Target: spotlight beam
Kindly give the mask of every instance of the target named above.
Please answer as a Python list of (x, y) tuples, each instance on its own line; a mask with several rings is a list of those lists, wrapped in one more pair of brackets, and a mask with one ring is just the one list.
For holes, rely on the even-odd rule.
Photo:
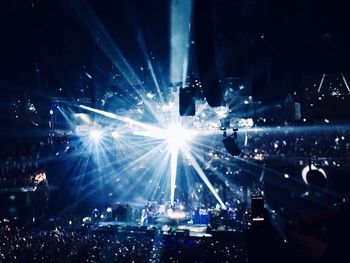
[(172, 83), (182, 81), (185, 86), (188, 64), (189, 43), (190, 37), (190, 26), (193, 5), (192, 0), (171, 0), (171, 14), (170, 18), (171, 28), (171, 35), (170, 40), (171, 52), (170, 79)]
[(175, 193), (176, 184), (177, 168), (177, 163), (178, 159), (179, 149), (178, 147), (173, 147), (173, 149), (171, 151), (171, 164), (170, 162), (171, 176), (170, 180), (171, 182), (170, 187), (171, 193), (170, 197), (171, 201), (171, 205), (174, 205)]
[(342, 78), (345, 84), (349, 94), (350, 94), (350, 89), (346, 79), (343, 73), (341, 73)]
[(76, 1), (67, 1), (77, 16), (78, 16), (79, 20), (86, 29), (96, 44), (119, 70), (130, 86), (140, 85), (141, 81), (125, 57), (122, 52), (114, 42), (112, 38), (107, 31), (105, 27), (94, 11), (86, 1), (78, 0)]
[(175, 196), (176, 183), (177, 171), (177, 166), (179, 151), (184, 147), (186, 143), (193, 135), (193, 131), (187, 130), (182, 127), (179, 123), (171, 125), (166, 129), (155, 129), (146, 131), (136, 132), (136, 134), (144, 136), (156, 138), (160, 139), (165, 140), (168, 144), (169, 151), (171, 155), (170, 160), (170, 200), (172, 205), (174, 204)]
[[(204, 151), (200, 153), (193, 152), (193, 156), (198, 159), (201, 163), (206, 163), (206, 162), (203, 157), (205, 155), (205, 151)], [(228, 179), (224, 174), (214, 169), (211, 169), (212, 174), (213, 173), (219, 178), (224, 181)], [(222, 161), (228, 166), (232, 165), (232, 164), (224, 160)], [(237, 183), (235, 183), (233, 184), (237, 186)], [(231, 179), (230, 181), (232, 181)]]
[(158, 128), (157, 127), (145, 124), (146, 123), (139, 122), (127, 117), (123, 117), (116, 114), (101, 110), (97, 109), (87, 106), (83, 105), (79, 105), (80, 108), (93, 112), (97, 113), (103, 116), (113, 119), (118, 120), (125, 123), (134, 125), (149, 131), (150, 133), (148, 134), (151, 134), (151, 132), (158, 132), (162, 130)]
[(180, 151), (183, 151), (199, 176), (209, 189), (220, 204), (222, 208), (226, 208), (225, 207), (224, 203), (203, 171), (198, 163), (188, 149), (186, 149), (186, 141), (190, 140), (194, 132), (189, 130), (184, 129), (179, 122), (171, 125), (167, 129), (162, 129), (157, 127), (133, 120), (129, 118), (120, 116), (116, 114), (97, 109), (83, 105), (79, 105), (80, 108), (103, 115), (103, 116), (117, 120), (126, 123), (131, 124), (144, 129), (143, 131), (138, 131), (134, 132), (134, 135), (140, 135), (145, 137), (149, 137), (158, 139), (163, 140), (168, 143), (168, 149), (170, 153), (170, 200), (172, 205), (174, 204), (175, 196), (177, 169), (178, 156)]
[(158, 95), (162, 104), (164, 104), (164, 100), (160, 89), (160, 86), (155, 74), (151, 60), (149, 58), (147, 50), (143, 36), (141, 32), (139, 32), (138, 35), (138, 41), (139, 43), (146, 60), (148, 68), (151, 74), (152, 78), (153, 81), (156, 87)]
[(117, 68), (133, 90), (140, 96), (149, 110), (153, 115), (156, 119), (158, 117), (156, 113), (152, 108), (143, 95), (134, 86), (142, 86), (142, 82), (126, 58), (123, 53), (114, 41), (108, 32), (103, 24), (94, 11), (86, 1), (78, 0), (76, 1), (68, 1), (69, 4), (79, 19), (79, 20), (86, 29), (86, 30), (91, 36), (95, 43)]
[(319, 85), (317, 93), (318, 92), (319, 93), (320, 92), (325, 78), (326, 74), (323, 74)]
[(201, 168), (198, 163), (188, 149), (184, 148), (183, 151), (195, 170), (206, 185), (208, 188), (212, 193), (221, 206), (223, 208), (227, 208), (218, 194), (215, 190), (213, 186)]

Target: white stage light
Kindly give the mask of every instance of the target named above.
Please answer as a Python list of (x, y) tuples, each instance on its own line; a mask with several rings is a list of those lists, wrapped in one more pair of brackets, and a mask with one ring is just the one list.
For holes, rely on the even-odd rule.
[[(310, 170), (310, 166), (308, 165), (304, 167), (302, 171), (302, 178), (305, 183), (308, 184), (307, 175), (307, 174)], [(311, 164), (311, 168), (312, 170), (316, 170), (320, 172), (324, 177), (327, 181), (327, 176), (325, 172), (322, 168), (317, 168), (315, 165)]]
[(94, 129), (95, 130), (91, 130), (89, 134), (89, 138), (93, 141), (97, 143), (98, 142), (102, 139), (102, 131)]
[(193, 132), (184, 128), (179, 124), (173, 124), (168, 127), (165, 131), (165, 138), (167, 141), (171, 149), (176, 148), (178, 149), (185, 146), (188, 140), (189, 141), (193, 136)]
[(111, 134), (114, 139), (115, 137), (115, 139), (119, 137), (119, 133), (117, 131), (113, 131)]

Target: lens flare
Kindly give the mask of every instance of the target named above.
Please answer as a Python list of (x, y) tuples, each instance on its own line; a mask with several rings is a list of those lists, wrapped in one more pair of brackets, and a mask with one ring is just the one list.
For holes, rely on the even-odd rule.
[[(208, 178), (191, 152), (193, 147), (198, 147), (198, 137), (203, 138), (213, 133), (203, 130), (199, 133), (199, 129), (190, 129), (188, 125), (193, 125), (193, 119), (182, 119), (178, 114), (178, 108), (169, 109), (160, 115), (157, 120), (162, 122), (148, 123), (134, 120), (134, 119), (79, 104), (80, 108), (99, 114), (105, 117), (110, 118), (122, 123), (127, 127), (128, 131), (124, 131), (124, 135), (118, 134), (118, 143), (127, 142), (123, 147), (131, 148), (134, 154), (140, 153), (140, 157), (126, 167), (136, 167), (136, 164), (140, 165), (144, 161), (148, 162), (145, 166), (141, 165), (143, 171), (140, 180), (145, 179), (142, 177), (147, 177), (148, 171), (153, 168), (149, 165), (152, 163), (157, 164), (158, 169), (165, 175), (160, 179), (148, 180), (151, 185), (154, 181), (165, 182), (164, 187), (160, 190), (162, 194), (170, 197), (170, 203), (174, 206), (177, 176), (179, 176), (178, 167), (183, 167), (183, 164), (179, 163), (179, 157), (182, 153), (188, 163), (188, 167), (192, 167), (208, 188), (222, 208), (225, 208), (224, 203), (210, 182)], [(102, 137), (102, 133), (95, 131), (91, 134), (95, 141), (99, 141)], [(146, 151), (149, 146), (153, 150)], [(111, 137), (116, 137), (113, 131)], [(162, 155), (156, 154), (161, 151)], [(165, 192), (170, 190), (170, 194)]]
[(102, 135), (103, 135), (101, 130), (94, 129), (90, 131), (89, 134), (89, 139), (94, 142), (97, 143), (99, 143), (101, 141), (102, 137)]
[(165, 138), (168, 143), (169, 147), (172, 149), (176, 148), (178, 149), (185, 146), (186, 142), (190, 140), (192, 136), (192, 132), (191, 131), (184, 128), (179, 124), (172, 124), (164, 131), (165, 133)]

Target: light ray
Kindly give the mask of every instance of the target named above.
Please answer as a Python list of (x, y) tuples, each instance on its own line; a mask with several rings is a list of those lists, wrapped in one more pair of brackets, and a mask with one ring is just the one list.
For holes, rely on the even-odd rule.
[(130, 64), (127, 59), (109, 34), (105, 27), (94, 11), (89, 5), (86, 1), (76, 0), (78, 1), (68, 1), (69, 4), (80, 19), (79, 21), (81, 22), (96, 44), (113, 64), (117, 68), (133, 90), (137, 93), (144, 102), (146, 106), (152, 115), (156, 118), (158, 118), (158, 116), (152, 107), (152, 106), (147, 100), (142, 92), (135, 88), (137, 86), (142, 86), (142, 82)]
[(190, 25), (192, 13), (192, 7), (193, 5), (192, 0), (171, 0), (171, 16), (170, 20), (171, 26), (171, 35), (170, 39), (171, 53), (171, 61), (170, 70), (171, 74), (170, 78), (171, 82), (175, 83), (181, 81), (184, 85), (186, 78), (187, 74), (188, 62), (189, 42), (190, 38)]
[(81, 22), (91, 36), (94, 41), (111, 61), (118, 69), (121, 73), (127, 82), (132, 86), (141, 85), (141, 81), (130, 65), (125, 57), (122, 52), (114, 42), (112, 38), (107, 31), (105, 27), (94, 11), (89, 5), (87, 1), (77, 0), (75, 1), (67, 1), (79, 18)]
[(170, 196), (171, 205), (174, 205), (175, 193), (176, 184), (177, 168), (177, 163), (178, 159), (179, 149), (178, 147), (172, 147), (171, 154), (171, 162), (170, 166), (171, 172), (171, 182), (170, 187), (171, 191)]
[(184, 148), (183, 151), (184, 152), (186, 157), (188, 158), (191, 163), (193, 167), (196, 171), (197, 173), (212, 193), (223, 209), (227, 208), (226, 207), (224, 203), (205, 174), (201, 168), (198, 163), (188, 149)]
[(148, 68), (151, 74), (152, 79), (154, 83), (159, 97), (162, 104), (164, 104), (164, 101), (162, 93), (160, 87), (159, 83), (155, 74), (151, 60), (149, 58), (146, 46), (144, 41), (143, 36), (141, 32), (139, 32), (138, 35), (138, 41), (139, 43), (146, 60)]
[(118, 120), (125, 123), (134, 125), (147, 130), (151, 133), (152, 132), (160, 131), (160, 129), (154, 126), (149, 125), (141, 122), (136, 121), (128, 117), (119, 116), (119, 115), (105, 111), (97, 109), (87, 106), (83, 105), (79, 105), (80, 108), (93, 112), (97, 113), (103, 116), (113, 119)]

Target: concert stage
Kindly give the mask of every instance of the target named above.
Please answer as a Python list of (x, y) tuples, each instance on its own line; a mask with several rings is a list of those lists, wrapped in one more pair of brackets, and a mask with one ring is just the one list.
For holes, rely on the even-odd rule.
[(227, 233), (228, 235), (233, 234), (239, 232), (237, 229), (229, 228), (225, 226), (221, 226), (216, 229), (212, 229), (210, 225), (204, 224), (191, 224), (187, 223), (171, 224), (154, 224), (146, 226), (141, 226), (137, 223), (130, 222), (106, 221), (97, 221), (95, 222), (87, 222), (82, 224), (81, 227), (88, 228), (92, 231), (111, 231), (117, 233), (139, 234), (152, 233), (157, 232), (165, 236), (169, 236), (169, 235), (199, 238), (210, 238), (214, 235), (222, 234)]

